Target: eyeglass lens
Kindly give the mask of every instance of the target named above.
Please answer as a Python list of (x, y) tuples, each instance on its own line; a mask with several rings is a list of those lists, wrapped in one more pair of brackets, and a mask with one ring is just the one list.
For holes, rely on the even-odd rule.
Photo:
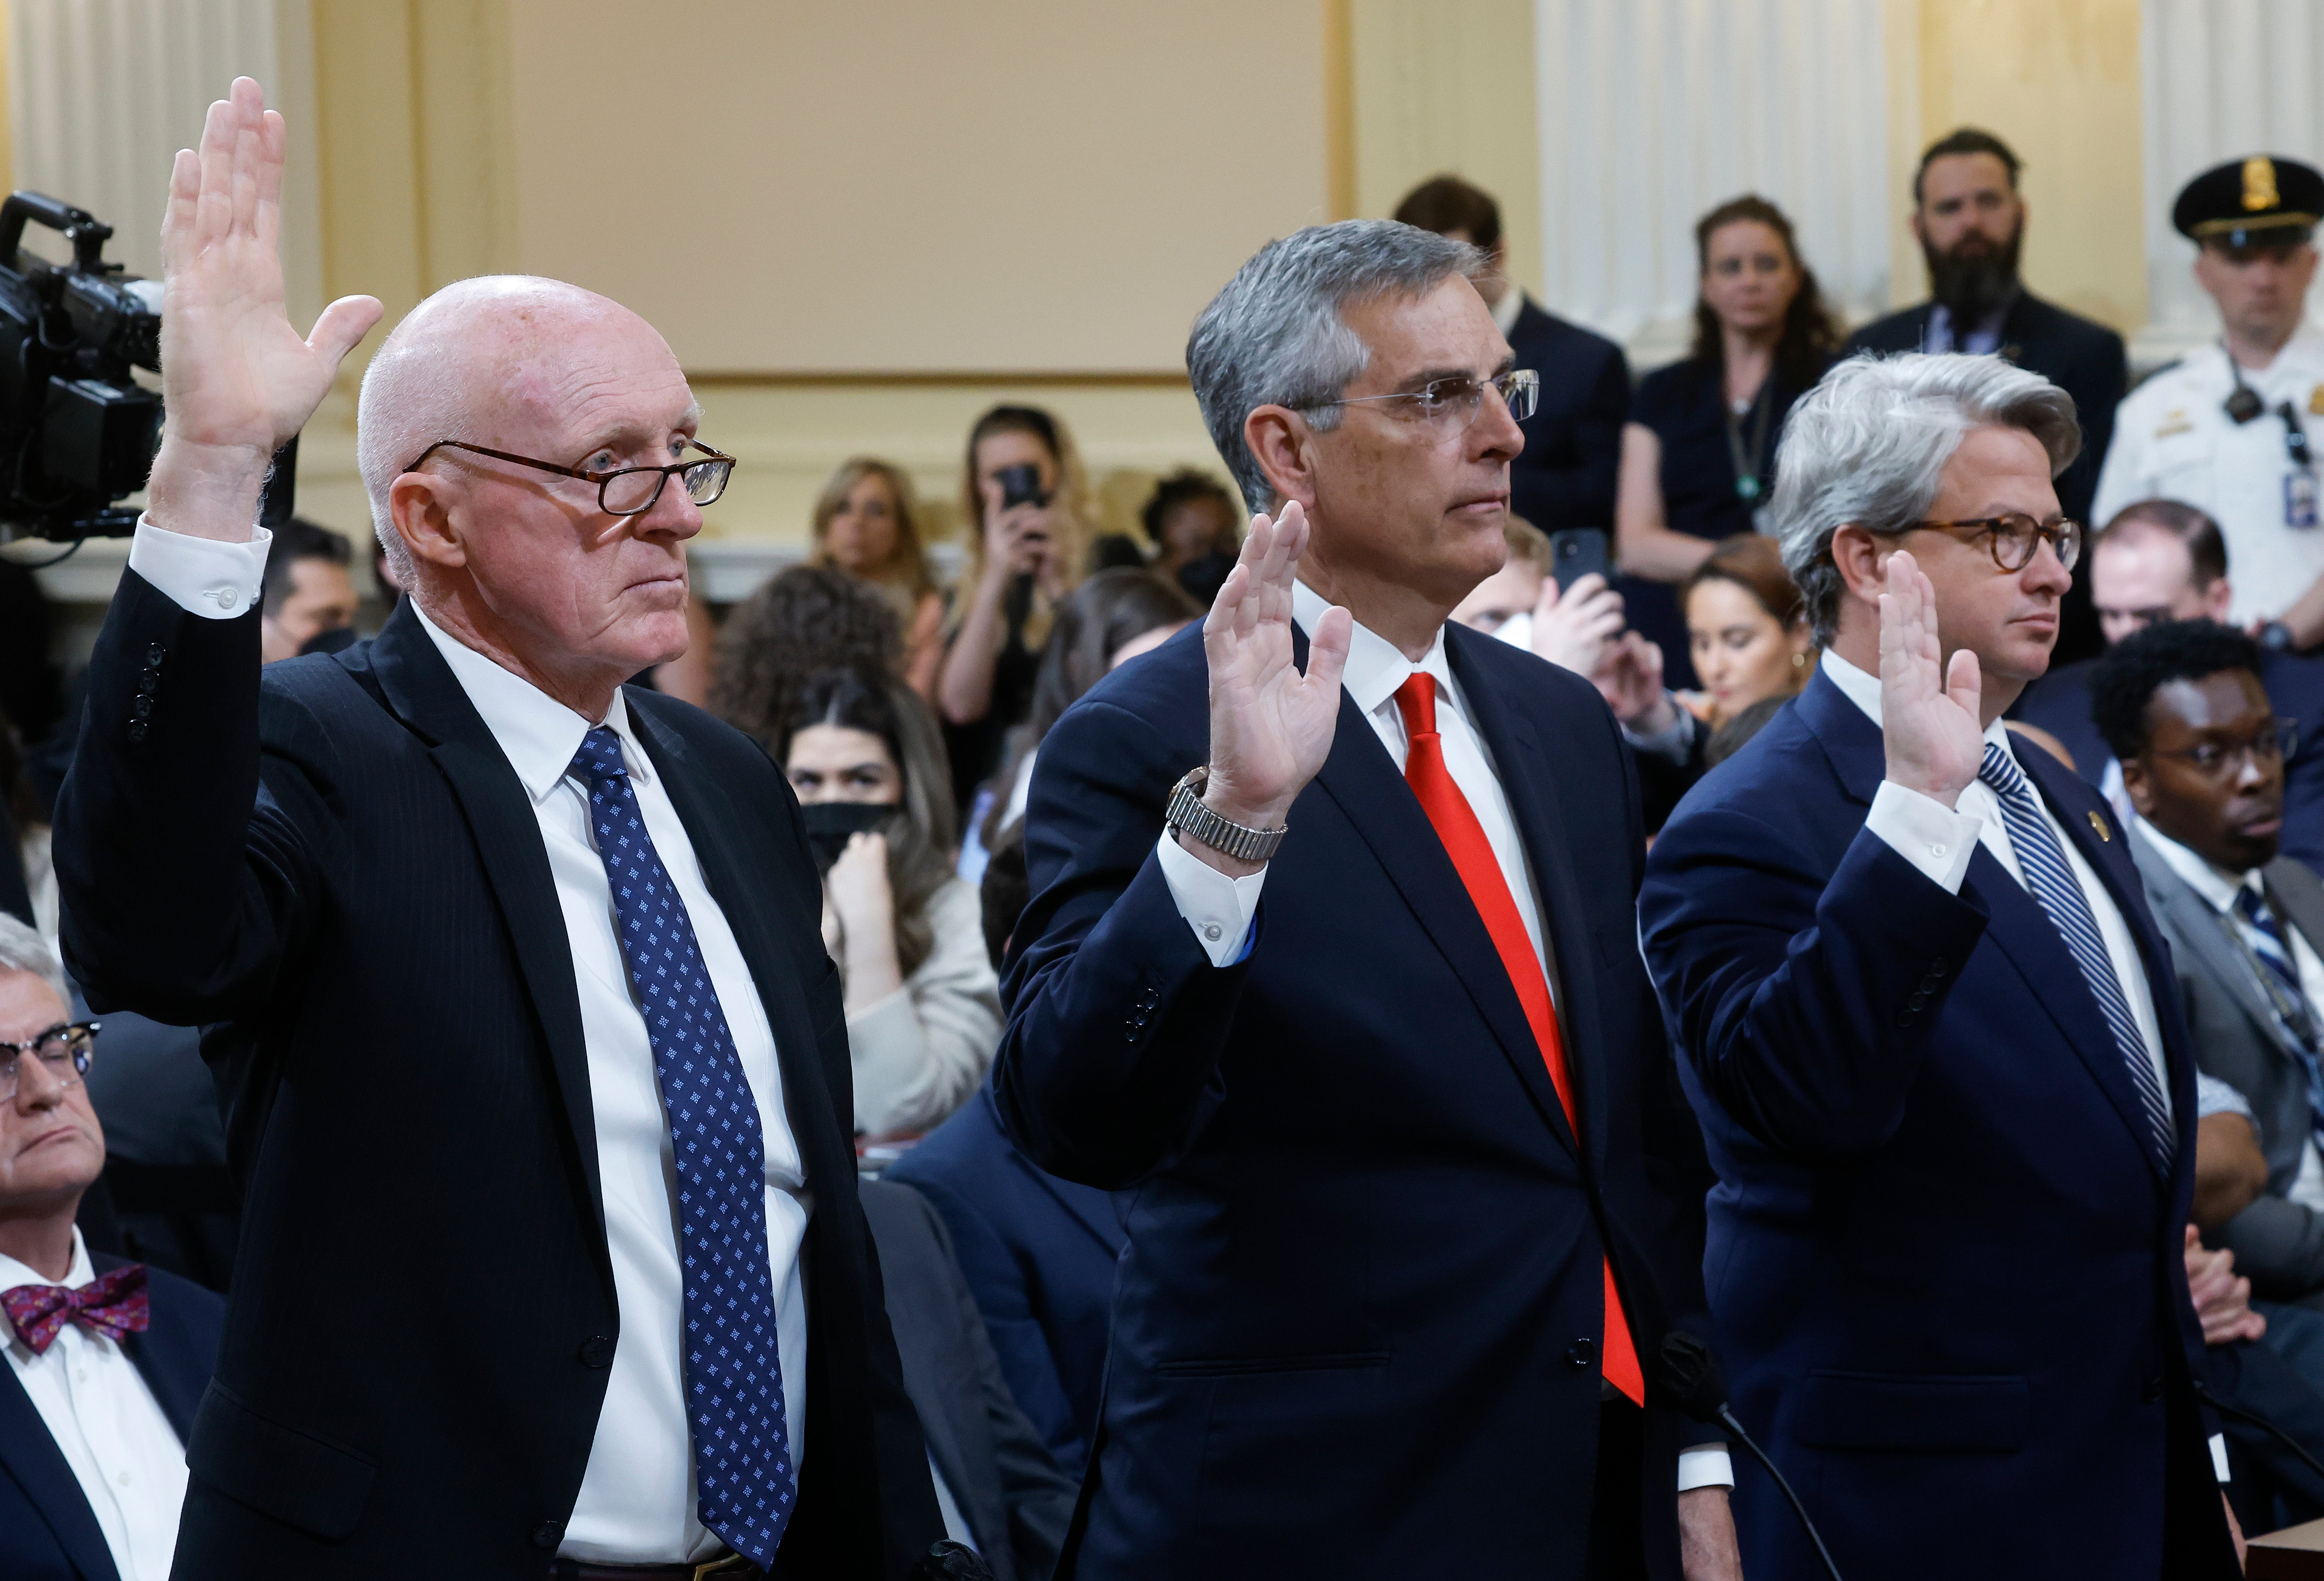
[(2061, 567), (2070, 572), (2078, 562), (2082, 542), (2080, 524), (2066, 520), (2046, 530), (2031, 516), (2015, 513), (2000, 518), (1995, 529), (1994, 541), (1997, 556), (2004, 570), (2022, 570), (2035, 555), (2039, 542), (2045, 537), (2050, 539)]
[[(661, 468), (641, 468), (622, 471), (606, 479), (601, 489), (602, 508), (613, 514), (637, 514), (650, 509), (656, 502), (669, 474)], [(720, 496), (731, 473), (733, 463), (721, 458), (689, 463), (678, 474), (690, 499), (698, 506), (712, 504)]]
[[(85, 1030), (60, 1033), (42, 1039), (30, 1056), (40, 1060), (52, 1078), (69, 1088), (87, 1074), (93, 1054), (93, 1037)], [(14, 1098), (20, 1087), (23, 1053), (12, 1048), (0, 1056), (0, 1103)]]

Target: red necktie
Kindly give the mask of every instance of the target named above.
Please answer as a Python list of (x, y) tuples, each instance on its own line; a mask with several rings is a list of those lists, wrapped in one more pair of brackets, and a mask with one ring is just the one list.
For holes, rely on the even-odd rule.
[(43, 1284), (14, 1287), (0, 1294), (0, 1308), (33, 1354), (42, 1354), (69, 1320), (118, 1342), (128, 1333), (143, 1331), (148, 1327), (149, 1315), (146, 1268), (134, 1262), (117, 1268), (78, 1289)]
[[(1477, 817), (1447, 769), (1435, 718), (1435, 683), (1433, 676), (1416, 670), (1394, 694), (1410, 738), (1406, 779), (1439, 837), (1487, 928), (1517, 996), (1570, 1124), (1580, 1138), (1566, 1059), (1541, 962), (1525, 927), (1499, 862)], [(1635, 1404), (1644, 1404), (1643, 1376), (1609, 1262), (1603, 1273), (1603, 1376)]]

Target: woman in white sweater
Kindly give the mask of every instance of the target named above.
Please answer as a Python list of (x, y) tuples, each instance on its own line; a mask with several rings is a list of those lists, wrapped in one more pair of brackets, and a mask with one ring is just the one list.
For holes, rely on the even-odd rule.
[(986, 955), (977, 892), (952, 873), (953, 811), (940, 736), (923, 702), (909, 688), (890, 677), (833, 670), (809, 679), (800, 689), (779, 754), (803, 811), (809, 840), (825, 874), (825, 936), (841, 969), (853, 1071), (856, 1130), (871, 1138), (923, 1132), (939, 1123), (974, 1092), (991, 1061), (1003, 1024), (996, 975)]

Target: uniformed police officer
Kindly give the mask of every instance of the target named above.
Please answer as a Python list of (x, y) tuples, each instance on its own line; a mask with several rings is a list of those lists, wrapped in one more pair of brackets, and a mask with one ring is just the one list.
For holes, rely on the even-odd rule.
[(2094, 504), (2092, 527), (2135, 501), (2163, 496), (2197, 505), (2218, 522), (2237, 572), (2229, 619), (2255, 629), (2270, 647), (2307, 649), (2324, 643), (2324, 524), (2319, 524), (2319, 453), (2324, 447), (2324, 334), (2305, 322), (2306, 295), (2319, 263), (2311, 235), (2324, 208), (2324, 175), (2298, 162), (2258, 154), (2209, 170), (2185, 187), (2173, 208), (2174, 227), (2199, 245), (2194, 276), (2218, 306), (2224, 331), (2220, 342), (2155, 374), (2122, 402)]

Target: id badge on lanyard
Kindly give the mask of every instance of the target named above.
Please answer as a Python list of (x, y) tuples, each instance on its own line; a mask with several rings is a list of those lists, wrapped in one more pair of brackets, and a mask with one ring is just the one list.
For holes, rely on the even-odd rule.
[(2283, 478), (2285, 522), (2288, 528), (2299, 530), (2314, 530), (2319, 523), (2318, 476), (2310, 467), (2300, 467), (2288, 472)]

